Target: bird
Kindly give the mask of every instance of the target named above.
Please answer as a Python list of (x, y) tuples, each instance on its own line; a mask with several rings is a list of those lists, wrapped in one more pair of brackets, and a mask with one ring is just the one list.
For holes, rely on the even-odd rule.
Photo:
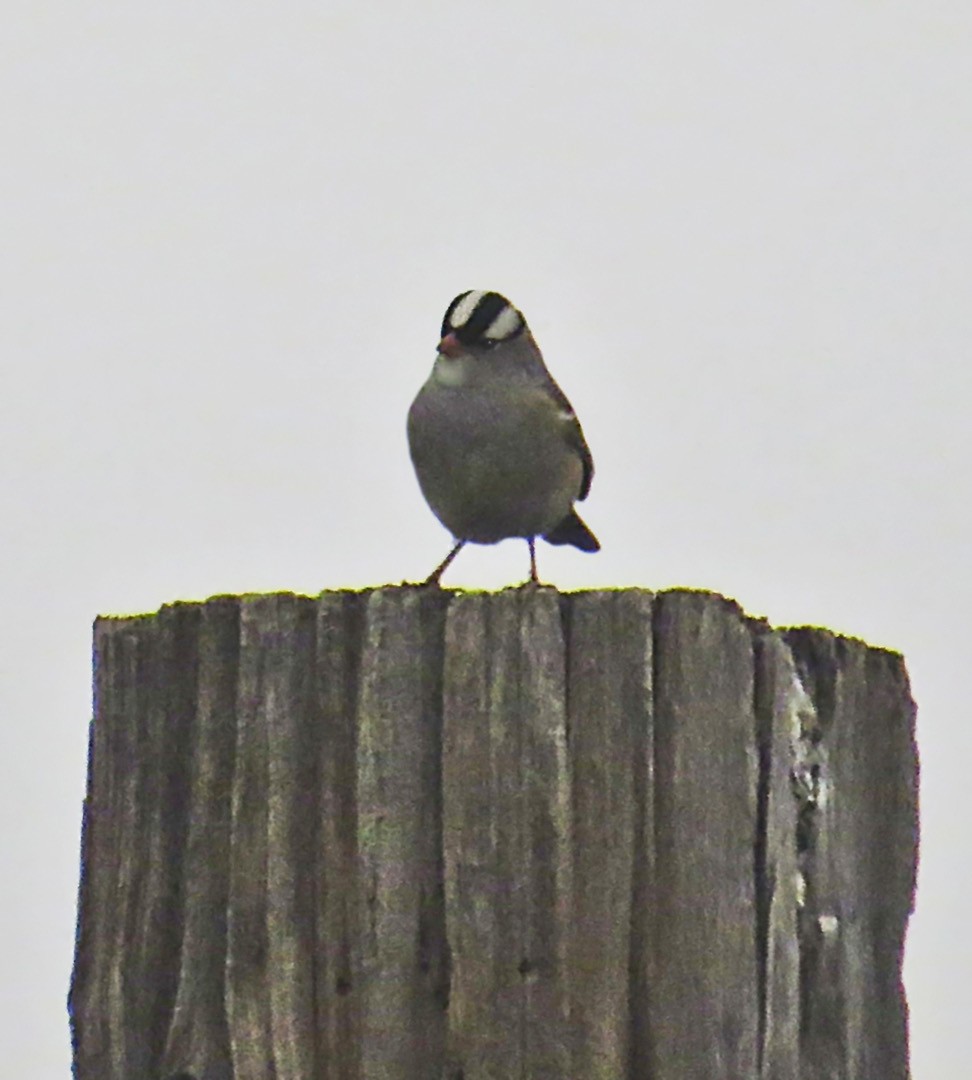
[(456, 296), (445, 311), (433, 369), (408, 411), (407, 432), (410, 454), (421, 491), (433, 514), (452, 534), (455, 545), (422, 585), (438, 585), (441, 576), (467, 543), (492, 544), (515, 536), (528, 541), (531, 573), (527, 584), (539, 585), (535, 543), (538, 536), (555, 545), (570, 544), (586, 552), (598, 552), (601, 544), (573, 508), (589, 494), (594, 470), (592, 455), (571, 404), (551, 375), (522, 313), (500, 293), (470, 289)]

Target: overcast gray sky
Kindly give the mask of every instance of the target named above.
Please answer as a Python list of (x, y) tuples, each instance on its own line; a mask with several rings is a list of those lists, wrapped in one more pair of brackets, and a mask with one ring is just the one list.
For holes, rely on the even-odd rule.
[[(582, 421), (598, 467), (584, 516), (604, 544), (600, 555), (540, 546), (541, 576), (565, 589), (591, 585), (688, 586), (718, 589), (777, 624), (820, 623), (905, 652), (920, 710), (924, 844), (919, 896), (906, 965), (916, 1080), (966, 1076), (970, 990), (967, 648), (972, 592), (969, 552), (972, 112), (972, 7), (966, 2), (545, 2), (285, 3), (7, 0), (0, 43), (0, 381), (0, 598), (2, 913), (1, 1074), (43, 1080), (69, 1074), (65, 997), (71, 963), (90, 686), (90, 623), (95, 614), (154, 610), (164, 602), (227, 592), (360, 586), (425, 576), (450, 546), (419, 494), (406, 452), (404, 413), (430, 367), (443, 310), (467, 288), (499, 289), (522, 309)], [(524, 544), (464, 551), (446, 582), (494, 587), (524, 578)]]

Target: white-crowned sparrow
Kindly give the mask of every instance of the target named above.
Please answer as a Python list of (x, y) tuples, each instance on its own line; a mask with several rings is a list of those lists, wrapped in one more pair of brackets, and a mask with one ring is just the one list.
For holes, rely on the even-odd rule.
[(534, 539), (539, 536), (554, 544), (571, 544), (586, 552), (599, 551), (600, 544), (573, 509), (574, 501), (587, 497), (593, 474), (592, 457), (569, 401), (548, 372), (539, 349), (521, 313), (496, 292), (468, 291), (455, 298), (446, 310), (433, 371), (409, 409), (407, 429), (411, 456), (422, 492), (434, 514), (455, 538), (455, 547), (425, 582), (435, 584), (466, 542), (490, 544), (509, 537), (522, 537), (530, 544), (531, 582), (538, 582)]

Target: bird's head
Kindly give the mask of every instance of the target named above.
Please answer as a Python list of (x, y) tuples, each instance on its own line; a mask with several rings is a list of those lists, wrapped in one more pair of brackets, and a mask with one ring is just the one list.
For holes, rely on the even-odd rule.
[(471, 290), (458, 295), (450, 304), (444, 316), (438, 350), (440, 354), (451, 357), (470, 352), (475, 353), (488, 351), (503, 343), (511, 341), (523, 334), (526, 329), (526, 323), (522, 314), (503, 296), (495, 292)]

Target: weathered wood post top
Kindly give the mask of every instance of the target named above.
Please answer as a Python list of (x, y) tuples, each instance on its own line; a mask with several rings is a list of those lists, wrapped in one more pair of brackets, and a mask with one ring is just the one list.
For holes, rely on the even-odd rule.
[(905, 1080), (909, 1075), (901, 965), (917, 857), (917, 769), (913, 706), (902, 657), (820, 629), (775, 630), (718, 595), (696, 592), (510, 590), (489, 594), (403, 586), (358, 592), (232, 597), (168, 606), (153, 615), (96, 621), (94, 705), (85, 809), (77, 948), (70, 999), (75, 1075), (80, 1080), (512, 1080)]

